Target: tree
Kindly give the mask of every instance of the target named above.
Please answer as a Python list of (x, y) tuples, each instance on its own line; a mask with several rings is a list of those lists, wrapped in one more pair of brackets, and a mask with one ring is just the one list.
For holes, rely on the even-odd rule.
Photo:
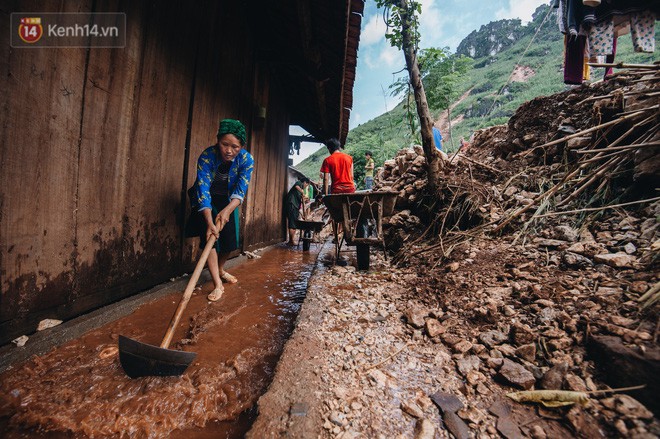
[(422, 140), (422, 145), (427, 161), (427, 172), (429, 185), (432, 192), (437, 191), (440, 171), (444, 165), (444, 161), (437, 151), (433, 143), (433, 136), (432, 132), (433, 120), (429, 110), (417, 56), (419, 37), (419, 24), (417, 14), (421, 13), (421, 3), (414, 0), (376, 0), (377, 6), (384, 8), (387, 14), (386, 21), (388, 32), (385, 36), (393, 47), (397, 47), (403, 51), (410, 82), (413, 90), (417, 110), (417, 114), (420, 121), (420, 132)]

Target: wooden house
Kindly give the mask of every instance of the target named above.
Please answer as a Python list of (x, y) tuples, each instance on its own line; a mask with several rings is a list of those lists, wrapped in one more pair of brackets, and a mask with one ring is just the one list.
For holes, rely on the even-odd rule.
[[(219, 119), (232, 118), (242, 120), (248, 129), (248, 149), (255, 157), (255, 170), (245, 203), (241, 207), (242, 250), (267, 246), (284, 239), (282, 203), (287, 188), (288, 126), (299, 125), (319, 140), (334, 136), (345, 141), (352, 100), (363, 0), (141, 1), (15, 1), (0, 0), (0, 14), (4, 23), (0, 35), (0, 166), (0, 345), (35, 330), (38, 322), (46, 317), (65, 320), (150, 288), (190, 269), (198, 254), (194, 241), (184, 239), (182, 232), (189, 208), (185, 191), (194, 183), (196, 159), (204, 148), (214, 143)], [(89, 13), (92, 24), (100, 12), (121, 12), (125, 18), (125, 46), (114, 48), (84, 47), (12, 47), (12, 14), (33, 17), (45, 12)]]

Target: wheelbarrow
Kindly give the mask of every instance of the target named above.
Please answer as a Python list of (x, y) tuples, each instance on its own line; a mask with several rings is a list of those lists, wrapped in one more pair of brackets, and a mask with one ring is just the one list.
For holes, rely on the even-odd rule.
[[(333, 222), (333, 231), (335, 238), (335, 261), (339, 260), (340, 253), (343, 243), (356, 246), (357, 262), (357, 270), (369, 270), (370, 261), (369, 246), (379, 244), (386, 246), (382, 229), (382, 219), (392, 214), (396, 203), (398, 192), (390, 191), (359, 191), (351, 194), (336, 194), (325, 196), (322, 201), (327, 207)], [(343, 234), (340, 239), (338, 228), (338, 224), (342, 224)]]

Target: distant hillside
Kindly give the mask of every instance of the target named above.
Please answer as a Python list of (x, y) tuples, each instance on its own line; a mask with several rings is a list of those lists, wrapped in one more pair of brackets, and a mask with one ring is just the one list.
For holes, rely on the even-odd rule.
[(456, 53), (460, 54), (473, 58), (478, 58), (496, 55), (514, 44), (525, 34), (526, 28), (522, 27), (521, 20), (516, 19), (491, 22), (486, 25), (481, 26), (480, 30), (474, 30), (458, 45)]
[[(448, 118), (447, 111), (431, 109), (443, 134), (445, 151), (456, 151), (460, 137), (468, 139), (474, 131), (486, 127), (506, 123), (509, 118), (522, 103), (539, 96), (554, 94), (570, 87), (563, 84), (563, 37), (557, 28), (554, 10), (547, 17), (543, 27), (539, 28), (547, 14), (549, 6), (543, 5), (538, 8), (529, 24), (523, 27), (519, 20), (503, 20), (492, 22), (469, 34), (458, 46), (457, 53), (468, 55), (474, 54), (474, 67), (466, 76), (460, 86), (462, 98), (454, 102)], [(372, 150), (377, 166), (381, 166), (385, 160), (394, 157), (397, 151), (419, 141), (412, 137), (405, 123), (405, 112), (401, 104), (392, 110), (352, 129), (349, 133), (345, 150), (354, 157), (356, 179), (361, 185), (364, 165), (364, 151)], [(653, 63), (654, 54), (634, 53), (630, 34), (618, 40), (616, 62)], [(318, 178), (319, 169), (322, 161), (327, 155), (326, 149), (322, 148), (297, 165), (297, 169), (314, 179)], [(605, 69), (592, 69), (592, 81), (601, 79)], [(656, 26), (656, 45), (660, 51), (660, 26)], [(536, 38), (520, 62), (521, 56), (537, 31)]]

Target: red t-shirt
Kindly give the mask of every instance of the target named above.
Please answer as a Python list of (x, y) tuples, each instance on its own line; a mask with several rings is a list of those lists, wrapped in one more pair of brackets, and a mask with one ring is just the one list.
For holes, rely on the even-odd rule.
[(340, 151), (336, 151), (323, 161), (320, 172), (330, 174), (332, 181), (331, 191), (333, 194), (342, 193), (351, 193), (355, 192), (355, 185), (352, 176), (352, 172), (353, 160), (351, 156)]

